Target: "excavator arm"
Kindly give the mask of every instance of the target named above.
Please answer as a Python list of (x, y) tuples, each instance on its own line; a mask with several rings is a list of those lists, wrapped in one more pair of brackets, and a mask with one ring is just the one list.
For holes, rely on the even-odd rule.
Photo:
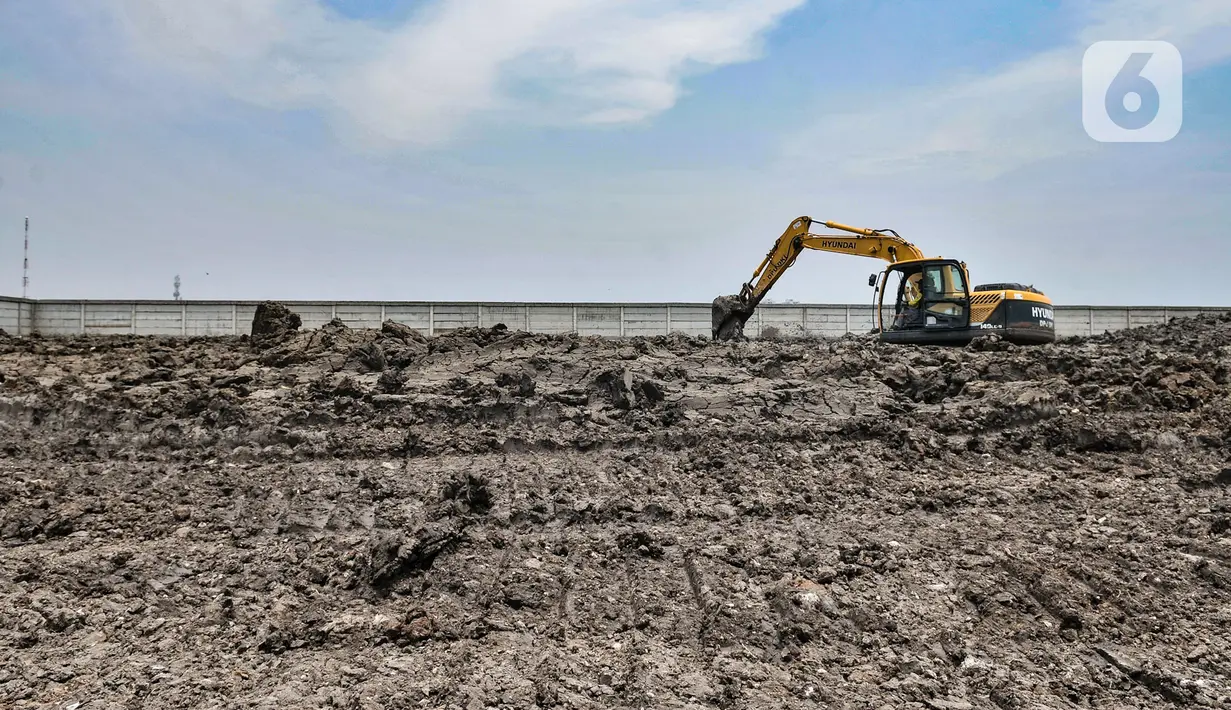
[[(804, 249), (809, 249), (882, 259), (892, 263), (900, 261), (926, 258), (921, 250), (889, 229), (876, 230), (849, 226), (835, 222), (815, 220), (805, 215), (795, 220), (777, 240), (737, 296), (721, 296), (714, 301), (712, 323), (714, 339), (724, 340), (739, 336), (745, 323), (768, 292)], [(814, 234), (809, 231), (814, 223), (852, 236)]]

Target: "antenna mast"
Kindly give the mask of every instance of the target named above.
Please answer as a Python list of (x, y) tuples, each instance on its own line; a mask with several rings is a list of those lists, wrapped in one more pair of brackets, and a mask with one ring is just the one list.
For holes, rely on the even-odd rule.
[(23, 251), (23, 267), (22, 290), (22, 296), (23, 300), (27, 298), (28, 282), (28, 258), (29, 236), (29, 217), (25, 217), (25, 233)]

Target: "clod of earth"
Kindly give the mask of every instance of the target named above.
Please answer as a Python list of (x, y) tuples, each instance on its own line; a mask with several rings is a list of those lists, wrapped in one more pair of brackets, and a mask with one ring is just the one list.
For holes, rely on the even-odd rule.
[(738, 295), (729, 295), (716, 297), (712, 304), (712, 338), (717, 341), (741, 341), (746, 339), (744, 334), (743, 327), (754, 311), (755, 307), (743, 302)]
[(0, 707), (716, 707), (858, 708), (1226, 707), (1231, 693), (1231, 501), (1231, 318), (1204, 317), (1031, 348), (980, 339), (967, 348), (892, 347), (868, 339), (719, 342), (681, 336), (610, 340), (474, 327), (428, 337), (392, 320), (367, 331), (337, 321), (311, 331), (279, 304), (261, 304), (249, 338), (0, 337)]
[(253, 319), (251, 331), (251, 338), (254, 344), (260, 347), (280, 343), (302, 326), (302, 318), (281, 303), (266, 301), (258, 304)]

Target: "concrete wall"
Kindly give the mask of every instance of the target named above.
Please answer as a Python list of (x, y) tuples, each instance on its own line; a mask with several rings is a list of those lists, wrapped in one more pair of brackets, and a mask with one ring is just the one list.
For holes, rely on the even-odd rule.
[[(502, 323), (511, 329), (543, 333), (576, 333), (612, 337), (658, 335), (677, 332), (691, 335), (710, 336), (710, 304), (528, 303), (290, 302), (285, 303), (302, 317), (305, 329), (318, 328), (337, 316), (351, 328), (376, 328), (388, 318), (431, 335), (462, 327), (484, 327)], [(74, 301), (52, 300), (29, 301), (0, 297), (0, 328), (12, 334), (38, 332), (44, 335), (113, 334), (205, 336), (237, 335), (249, 332), (257, 302), (153, 301)], [(805, 335), (840, 336), (848, 332), (867, 333), (873, 326), (873, 311), (871, 305), (762, 304), (749, 322), (745, 332), (756, 338), (772, 327), (787, 336)], [(1168, 318), (1229, 311), (1231, 307), (1215, 308), (1161, 307), (1055, 306), (1056, 325), (1059, 336), (1092, 334), (1164, 322)]]
[(26, 334), (30, 332), (34, 311), (34, 303), (30, 301), (0, 297), (0, 329), (12, 334)]

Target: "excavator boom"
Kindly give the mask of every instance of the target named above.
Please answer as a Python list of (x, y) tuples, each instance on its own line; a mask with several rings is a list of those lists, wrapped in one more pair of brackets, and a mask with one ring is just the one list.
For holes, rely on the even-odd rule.
[[(793, 221), (775, 243), (737, 296), (720, 296), (713, 303), (713, 330), (715, 338), (725, 340), (739, 335), (745, 323), (768, 292), (804, 249), (809, 249), (882, 259), (891, 263), (925, 258), (921, 250), (889, 229), (876, 230), (849, 226), (836, 222), (815, 220), (807, 216), (802, 216)], [(847, 233), (836, 235), (813, 234), (809, 231), (814, 224)]]

